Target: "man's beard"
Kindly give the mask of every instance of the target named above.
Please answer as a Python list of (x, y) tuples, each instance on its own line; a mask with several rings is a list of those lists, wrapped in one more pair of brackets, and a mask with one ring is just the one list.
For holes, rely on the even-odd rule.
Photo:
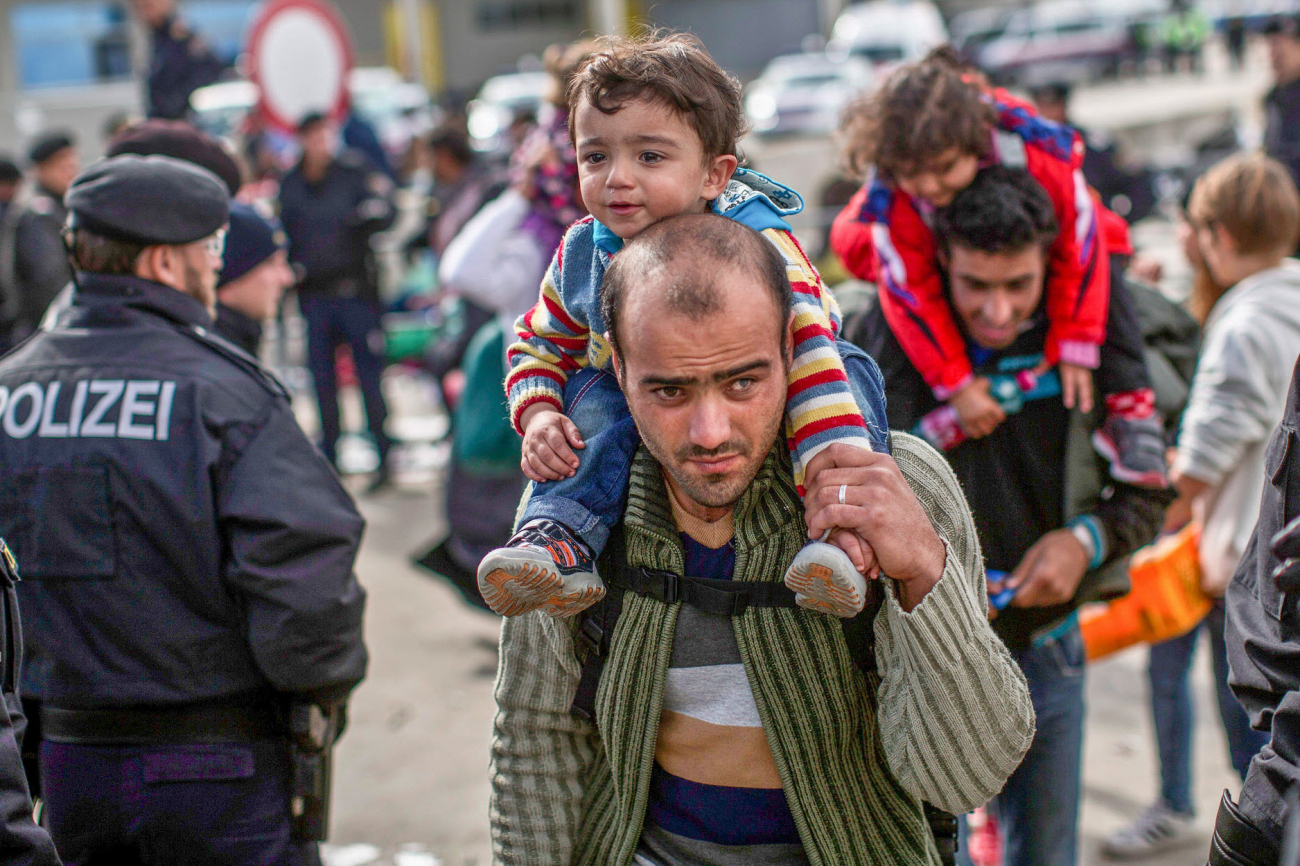
[[(734, 438), (710, 450), (688, 444), (669, 454), (667, 448), (651, 436), (647, 436), (644, 428), (638, 424), (642, 440), (646, 447), (672, 479), (680, 493), (699, 505), (710, 508), (725, 508), (735, 504), (756, 476), (784, 423), (784, 414), (778, 411), (769, 427), (755, 443)], [(739, 456), (750, 462), (739, 472), (724, 474), (700, 474), (686, 471), (686, 462), (691, 459), (724, 456)], [(755, 460), (755, 449), (762, 449)]]
[(210, 272), (206, 273), (186, 262), (183, 266), (183, 293), (191, 297), (200, 303), (211, 312), (215, 307), (216, 300), (214, 275)]

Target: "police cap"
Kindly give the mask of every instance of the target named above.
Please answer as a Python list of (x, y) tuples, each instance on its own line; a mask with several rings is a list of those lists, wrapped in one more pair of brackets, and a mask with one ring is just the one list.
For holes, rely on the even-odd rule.
[(109, 145), (106, 155), (111, 157), (129, 153), (142, 156), (157, 155), (168, 156), (196, 164), (216, 174), (227, 186), (232, 196), (238, 192), (242, 184), (240, 169), (234, 159), (217, 140), (185, 121), (150, 119), (131, 126), (117, 135)]
[(40, 165), (61, 152), (75, 146), (76, 142), (74, 137), (70, 133), (63, 131), (56, 131), (41, 135), (32, 142), (28, 150), (28, 160), (33, 165)]
[(179, 245), (194, 242), (210, 236), (228, 222), (230, 203), (227, 187), (211, 172), (191, 163), (164, 156), (122, 155), (97, 162), (75, 179), (65, 198), (73, 228), (82, 228), (108, 238), (149, 245)]

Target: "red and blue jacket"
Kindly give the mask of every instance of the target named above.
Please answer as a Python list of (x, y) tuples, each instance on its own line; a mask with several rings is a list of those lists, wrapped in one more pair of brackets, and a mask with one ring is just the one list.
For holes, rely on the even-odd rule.
[[(998, 89), (986, 94), (997, 110), (994, 150), (988, 164), (1021, 164), (1049, 192), (1061, 230), (1050, 248), (1046, 288), (1049, 327), (1045, 359), (1050, 364), (1064, 362), (1096, 369), (1104, 337), (1110, 292), (1107, 242), (1100, 225), (1100, 207), (1091, 195), (1081, 172), (1084, 144), (1075, 131), (1041, 118), (1030, 105)], [(946, 400), (967, 385), (973, 375), (962, 336), (944, 296), (936, 242), (928, 220), (929, 206), (916, 200), (880, 177), (870, 178), (833, 222), (830, 245), (853, 275), (879, 284), (881, 309), (905, 352), (939, 399)], [(998, 143), (998, 132), (1009, 133), (1023, 143), (1023, 154), (1008, 155)]]

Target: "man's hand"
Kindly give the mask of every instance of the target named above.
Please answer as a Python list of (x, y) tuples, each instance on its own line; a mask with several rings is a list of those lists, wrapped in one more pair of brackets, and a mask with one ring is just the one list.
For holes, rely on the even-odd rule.
[(577, 427), (569, 418), (548, 405), (539, 403), (529, 407), (521, 417), (521, 425), (525, 431), (522, 450), (521, 467), (525, 475), (534, 482), (553, 481), (574, 476), (579, 465), (579, 460), (573, 449), (583, 449), (585, 444)]
[(1006, 582), (1006, 586), (1018, 589), (1010, 605), (1018, 607), (1045, 607), (1068, 602), (1073, 596), (1088, 567), (1089, 554), (1069, 529), (1060, 529), (1045, 534), (1028, 551)]
[(957, 412), (960, 425), (967, 435), (973, 438), (981, 438), (990, 434), (1005, 420), (1005, 412), (1000, 405), (989, 393), (990, 381), (984, 377), (975, 377), (963, 388), (951, 397), (949, 402)]
[[(892, 457), (852, 446), (836, 444), (824, 449), (807, 465), (806, 519), (810, 538), (820, 538), (829, 528), (853, 532), (869, 545), (881, 570), (899, 583), (899, 601), (904, 610), (912, 610), (942, 577), (946, 554), (944, 545)], [(843, 505), (839, 504), (840, 485), (845, 487)]]
[(1058, 365), (1059, 374), (1061, 381), (1063, 402), (1066, 407), (1072, 409), (1077, 407), (1080, 411), (1086, 414), (1091, 412), (1094, 404), (1093, 395), (1093, 374), (1089, 368), (1063, 362)]

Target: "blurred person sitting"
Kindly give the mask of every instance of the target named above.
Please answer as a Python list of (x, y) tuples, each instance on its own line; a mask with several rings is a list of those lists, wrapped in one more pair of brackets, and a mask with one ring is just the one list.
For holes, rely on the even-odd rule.
[(300, 162), (282, 181), (279, 200), (282, 223), (289, 239), (289, 259), (304, 274), (298, 290), (302, 314), (307, 323), (309, 364), (316, 388), (322, 431), (321, 447), (330, 462), (336, 461), (340, 428), (335, 351), (338, 342), (348, 343), (364, 400), (369, 430), (380, 461), (372, 486), (379, 487), (389, 482), (388, 452), (392, 443), (384, 429), (388, 411), (381, 388), (384, 348), (377, 268), (371, 238), (392, 225), (396, 214), (391, 198), (393, 185), (386, 176), (368, 167), (362, 155), (341, 149), (336, 124), (322, 114), (308, 114), (299, 125)]
[(63, 289), (70, 284), (73, 272), (60, 234), (67, 216), (63, 198), (80, 167), (76, 138), (71, 133), (59, 131), (44, 134), (32, 143), (28, 155), (34, 182), (24, 199), (11, 208), (0, 230), (0, 292), (7, 315), (0, 326), (11, 346), (24, 339), (37, 328), (46, 310)]
[(278, 221), (265, 218), (252, 206), (237, 202), (232, 204), (224, 254), (224, 264), (218, 278), (215, 329), (217, 333), (255, 358), (259, 356), (264, 322), (276, 317), (284, 292), (297, 281), (287, 257), (288, 239)]
[(228, 66), (212, 50), (178, 15), (175, 0), (132, 0), (137, 17), (151, 35), (152, 51), (146, 83), (146, 112), (150, 118), (183, 119), (190, 114), (190, 96), (195, 90), (215, 82)]
[(1265, 128), (1263, 147), (1266, 153), (1283, 164), (1288, 170), (1293, 180), (1300, 186), (1300, 15), (1279, 15), (1269, 20), (1264, 29), (1274, 84), (1264, 98)]
[(1264, 482), (1264, 451), (1269, 434), (1281, 418), (1286, 394), (1286, 373), (1300, 349), (1300, 265), (1285, 259), (1300, 234), (1300, 198), (1281, 164), (1262, 155), (1233, 157), (1209, 170), (1195, 185), (1189, 205), (1189, 221), (1181, 233), (1197, 276), (1191, 301), (1192, 312), (1205, 326), (1203, 345), (1180, 430), (1171, 476), (1180, 497), (1166, 513), (1165, 530), (1174, 532), (1193, 519), (1200, 526), (1199, 559), (1202, 589), (1216, 601), (1204, 621), (1185, 635), (1151, 646), (1148, 667), (1161, 782), (1159, 800), (1102, 844), (1103, 853), (1119, 858), (1148, 856), (1195, 839), (1192, 773), (1194, 718), (1189, 673), (1199, 634), (1208, 631), (1218, 707), (1233, 769), (1244, 780), (1252, 759), (1269, 739), (1252, 728), (1245, 711), (1229, 689), (1223, 594), (1254, 529)]

